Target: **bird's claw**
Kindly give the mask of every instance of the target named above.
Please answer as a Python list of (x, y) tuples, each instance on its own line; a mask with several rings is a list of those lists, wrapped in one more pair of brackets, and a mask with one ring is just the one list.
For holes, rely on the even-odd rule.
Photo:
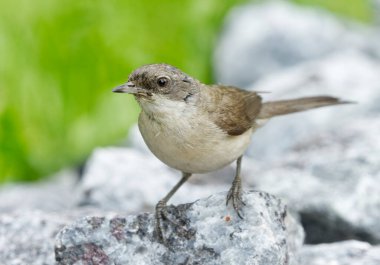
[(234, 209), (239, 217), (239, 218), (243, 219), (242, 215), (241, 214), (241, 208), (246, 205), (242, 199), (242, 192), (241, 183), (240, 179), (235, 179), (232, 184), (232, 186), (227, 195), (226, 204), (227, 206), (230, 200)]
[(155, 222), (156, 220), (155, 230), (159, 241), (166, 245), (167, 241), (164, 235), (165, 228), (163, 224), (164, 220), (167, 221), (177, 228), (181, 230), (185, 230), (182, 226), (182, 225), (175, 221), (170, 218), (167, 210), (167, 206), (165, 201), (162, 200), (157, 203), (155, 213)]

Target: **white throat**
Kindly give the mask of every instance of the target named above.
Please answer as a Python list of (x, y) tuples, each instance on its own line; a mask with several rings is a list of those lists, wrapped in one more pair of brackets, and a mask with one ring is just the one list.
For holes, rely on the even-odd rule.
[(184, 101), (179, 101), (168, 99), (167, 96), (154, 94), (151, 99), (146, 99), (142, 98), (138, 101), (143, 111), (150, 117), (159, 122), (163, 120), (168, 120), (169, 118), (173, 122), (177, 122), (176, 119), (188, 119), (192, 117), (192, 116), (196, 114), (196, 109), (193, 104), (189, 104)]

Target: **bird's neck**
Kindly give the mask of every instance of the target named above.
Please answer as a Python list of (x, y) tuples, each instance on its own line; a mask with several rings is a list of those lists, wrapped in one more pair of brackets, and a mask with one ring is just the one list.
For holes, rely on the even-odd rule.
[(142, 99), (138, 100), (138, 101), (143, 113), (153, 121), (157, 122), (162, 123), (170, 122), (176, 119), (184, 119), (192, 112), (193, 106), (181, 101), (172, 100), (160, 95), (155, 95), (150, 99)]

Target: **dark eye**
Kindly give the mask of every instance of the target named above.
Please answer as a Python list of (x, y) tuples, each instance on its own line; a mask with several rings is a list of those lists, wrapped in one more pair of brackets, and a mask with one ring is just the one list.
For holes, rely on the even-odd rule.
[(161, 87), (165, 87), (168, 83), (169, 82), (168, 78), (164, 77), (161, 77), (157, 79), (157, 84)]

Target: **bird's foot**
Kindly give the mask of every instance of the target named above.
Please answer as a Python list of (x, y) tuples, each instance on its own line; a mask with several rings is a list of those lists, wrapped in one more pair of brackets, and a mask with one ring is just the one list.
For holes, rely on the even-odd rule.
[(164, 226), (164, 221), (167, 221), (172, 225), (181, 230), (185, 230), (182, 225), (175, 221), (170, 218), (169, 219), (169, 214), (167, 210), (167, 206), (165, 200), (161, 200), (157, 203), (155, 211), (155, 220), (156, 222), (155, 227), (155, 231), (159, 241), (165, 245), (168, 245), (165, 243), (167, 243), (166, 239), (164, 235), (164, 231), (166, 230)]
[(243, 202), (242, 197), (242, 187), (240, 178), (237, 177), (233, 182), (231, 187), (227, 195), (226, 205), (228, 205), (229, 201), (233, 202), (232, 203), (232, 205), (238, 216), (242, 219), (244, 219), (243, 218), (241, 214), (241, 207), (247, 205)]

